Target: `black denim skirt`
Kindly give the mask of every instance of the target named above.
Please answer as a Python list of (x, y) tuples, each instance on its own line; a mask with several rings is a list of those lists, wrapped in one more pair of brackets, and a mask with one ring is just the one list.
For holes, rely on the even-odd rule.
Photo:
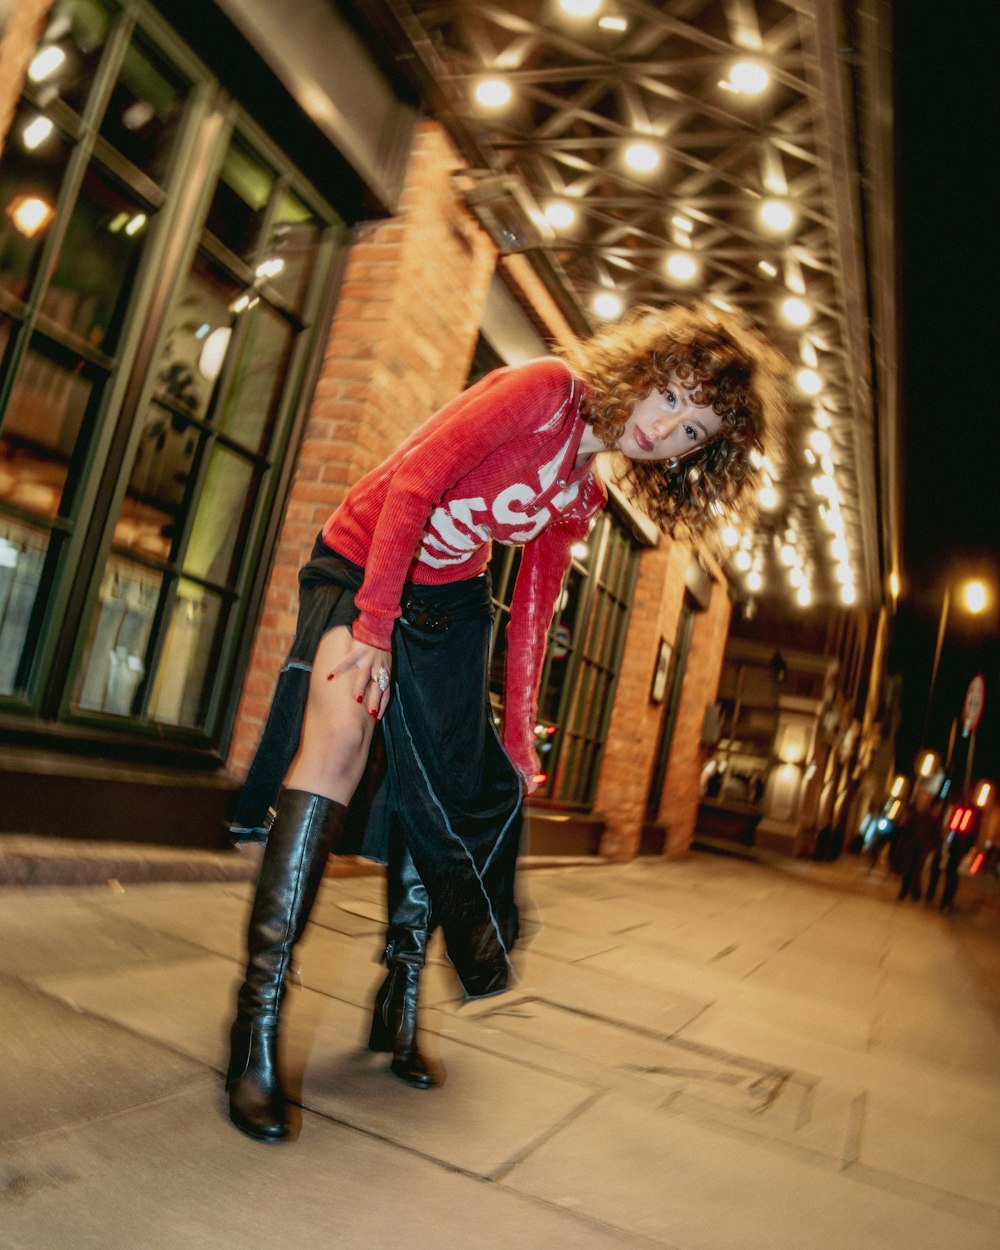
[[(514, 876), (521, 837), (522, 785), (494, 727), (488, 697), (488, 656), (492, 615), (488, 575), (439, 586), (404, 585), (403, 612), (393, 631), (392, 696), (373, 743), (367, 773), (352, 804), (344, 852), (386, 863), (393, 826), (397, 826), (430, 895), (433, 924), (441, 926), (449, 956), (469, 998), (497, 993), (508, 987), (511, 951), (519, 929)], [(300, 576), (300, 605), (295, 638), (280, 676), (261, 742), (235, 809), (230, 831), (235, 838), (265, 840), (281, 784), (297, 751), (313, 660), (322, 635), (338, 624), (351, 625), (359, 613), (353, 601), (365, 570), (331, 551), (319, 538)]]

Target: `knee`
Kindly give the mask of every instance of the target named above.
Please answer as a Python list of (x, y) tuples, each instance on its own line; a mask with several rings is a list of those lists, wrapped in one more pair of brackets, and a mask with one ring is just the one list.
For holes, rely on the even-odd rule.
[(363, 769), (368, 753), (372, 731), (358, 719), (359, 723), (316, 726), (303, 737), (302, 754), (331, 775), (350, 775)]

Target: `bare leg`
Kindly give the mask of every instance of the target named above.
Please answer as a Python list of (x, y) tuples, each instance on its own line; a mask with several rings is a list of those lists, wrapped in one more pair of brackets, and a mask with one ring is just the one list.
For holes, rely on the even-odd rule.
[(279, 1017), (293, 948), (305, 929), (330, 854), (340, 845), (347, 807), (365, 767), (375, 721), (368, 709), (370, 671), (350, 670), (329, 682), (328, 671), (346, 656), (353, 643), (349, 629), (338, 627), (321, 639), (314, 664), (299, 751), (285, 780), (263, 857), (248, 929), (248, 964), (231, 1033), (231, 1052), (227, 1078), (230, 1118), (239, 1129), (259, 1142), (285, 1141), (293, 1132), (286, 1095), (278, 1071)]
[[(349, 629), (339, 625), (322, 638), (315, 656), (299, 749), (285, 780), (286, 787), (315, 793), (348, 805), (365, 769), (375, 721), (367, 707), (367, 682), (360, 672), (348, 672), (330, 681), (326, 675), (347, 653), (353, 642)], [(360, 695), (366, 702), (359, 704), (356, 699)]]

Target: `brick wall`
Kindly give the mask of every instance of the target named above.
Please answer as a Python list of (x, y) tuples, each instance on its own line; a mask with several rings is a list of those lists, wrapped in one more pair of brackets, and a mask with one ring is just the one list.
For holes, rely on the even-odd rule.
[(0, 154), (23, 86), (26, 72), (44, 27), (53, 0), (15, 0), (0, 33)]
[(381, 462), (410, 432), (461, 389), (467, 377), (497, 252), (456, 194), (452, 174), (460, 162), (439, 125), (425, 121), (417, 129), (398, 217), (363, 225), (356, 230), (276, 550), (227, 763), (234, 776), (245, 776), (262, 728), (276, 677), (294, 632), (298, 573), (320, 528), (354, 481)]

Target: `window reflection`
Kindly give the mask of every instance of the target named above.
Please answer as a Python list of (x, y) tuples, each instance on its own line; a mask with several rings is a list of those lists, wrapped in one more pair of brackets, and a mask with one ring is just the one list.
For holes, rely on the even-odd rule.
[(213, 669), (217, 659), (224, 617), (221, 599), (190, 582), (180, 581), (150, 702), (149, 715), (154, 722), (195, 728), (204, 725)]
[(119, 151), (155, 181), (162, 182), (167, 168), (177, 125), (184, 106), (185, 87), (175, 69), (149, 49), (134, 41), (128, 48), (101, 125), (101, 134)]
[(163, 403), (180, 409), (198, 418), (207, 417), (212, 396), (228, 350), (230, 333), (235, 317), (230, 308), (241, 289), (227, 272), (204, 255), (198, 254), (182, 295), (173, 312), (157, 368), (155, 383), (157, 396)]
[(141, 202), (121, 191), (95, 162), (89, 165), (62, 244), (56, 269), (40, 304), (43, 312), (96, 347), (111, 355), (117, 346), (141, 246), (149, 230), (148, 209)]
[(231, 585), (234, 579), (243, 541), (252, 510), (255, 483), (252, 463), (217, 445), (211, 457), (185, 559), (185, 571), (204, 580)]
[(28, 79), (37, 86), (42, 98), (58, 95), (80, 114), (84, 110), (111, 24), (111, 18), (108, 8), (95, 0), (57, 0), (51, 10), (48, 25), (29, 68)]
[(208, 214), (207, 229), (238, 256), (249, 260), (255, 251), (260, 233), (260, 228), (274, 182), (274, 174), (240, 140), (234, 140), (227, 153)]
[(184, 502), (199, 443), (199, 428), (178, 413), (154, 402), (150, 407), (136, 450), (125, 499), (115, 529), (114, 544), (166, 561), (169, 557), (181, 526)]
[(268, 259), (280, 264), (280, 269), (269, 278), (270, 283), (283, 299), (297, 309), (301, 308), (306, 294), (321, 235), (321, 227), (311, 211), (297, 196), (287, 192), (279, 198), (269, 237), (267, 251)]
[(251, 450), (263, 453), (268, 447), (278, 413), (294, 344), (295, 332), (289, 323), (261, 300), (243, 314), (247, 320), (246, 331), (241, 340), (221, 424), (224, 432)]
[(42, 530), (10, 520), (2, 520), (0, 524), (0, 694), (10, 695), (18, 688), (17, 675), (29, 636), (29, 626), (41, 583), (42, 572), (48, 545), (48, 534)]
[(95, 397), (94, 384), (82, 360), (70, 355), (58, 356), (51, 345), (37, 337), (20, 366), (0, 431), (0, 499), (40, 516), (54, 516), (69, 505), (64, 496), (70, 464), (84, 427), (87, 414)]
[(75, 701), (81, 709), (104, 712), (120, 716), (130, 716), (135, 709), (136, 697), (146, 672), (146, 653), (162, 580), (159, 574), (118, 558), (111, 558), (102, 579), (98, 611), (94, 615), (78, 680)]
[(71, 147), (55, 128), (33, 147), (26, 147), (24, 136), (42, 115), (37, 110), (22, 103), (15, 114), (0, 166), (0, 285), (21, 300), (27, 299), (51, 221), (29, 234), (14, 218), (19, 200), (34, 199), (54, 210)]

